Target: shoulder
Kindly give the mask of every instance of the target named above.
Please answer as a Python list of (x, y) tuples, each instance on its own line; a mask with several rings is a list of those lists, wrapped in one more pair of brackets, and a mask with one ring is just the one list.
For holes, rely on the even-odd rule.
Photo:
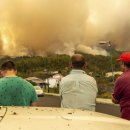
[(116, 80), (116, 82), (121, 82), (125, 80), (126, 79), (126, 75), (124, 74), (120, 75)]
[(31, 86), (33, 85), (26, 80), (20, 77), (19, 77), (16, 79), (24, 85), (29, 86), (33, 87)]
[(123, 86), (122, 85), (124, 86), (125, 83), (129, 81), (127, 77), (126, 76), (122, 74), (122, 75), (117, 78), (115, 82), (115, 86), (121, 86), (119, 85)]
[(85, 74), (87, 78), (92, 80), (95, 81), (96, 81), (95, 78), (89, 75)]
[(17, 77), (17, 81), (18, 80), (22, 82), (27, 83), (27, 81), (21, 77)]
[(0, 77), (0, 82), (4, 81), (5, 79), (3, 76), (1, 79)]
[(4, 78), (0, 78), (0, 85), (2, 85), (3, 86), (6, 82), (5, 78), (3, 77)]
[(85, 73), (84, 75), (83, 73), (82, 79), (88, 82), (88, 81), (92, 83), (96, 83), (96, 82), (95, 78)]
[(66, 82), (67, 82), (73, 79), (73, 78), (70, 74), (66, 76), (61, 79), (61, 83)]
[(78, 76), (74, 77), (70, 74), (62, 78), (61, 83), (66, 82), (68, 82), (72, 80), (75, 81), (81, 81), (79, 80), (83, 81), (87, 81), (91, 82), (96, 83), (96, 81), (94, 77), (90, 76), (85, 73), (83, 74), (81, 75), (83, 76), (76, 77)]
[(6, 83), (12, 80), (13, 79), (5, 78), (7, 77), (3, 77), (1, 78), (0, 79), (0, 84), (5, 83)]
[(69, 75), (71, 74), (67, 75), (61, 79), (64, 80), (68, 79), (72, 76)]

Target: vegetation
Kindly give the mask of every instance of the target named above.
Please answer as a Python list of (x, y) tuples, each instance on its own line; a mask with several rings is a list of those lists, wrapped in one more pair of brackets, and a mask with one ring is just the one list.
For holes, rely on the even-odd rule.
[[(36, 56), (31, 57), (27, 56), (19, 57), (12, 58), (7, 56), (0, 59), (1, 63), (6, 60), (12, 60), (16, 63), (18, 71), (18, 75), (24, 78), (26, 78), (30, 76), (36, 76), (43, 79), (50, 77), (53, 74), (50, 72), (56, 71), (60, 71), (63, 76), (64, 74), (64, 76), (68, 74), (70, 70), (69, 65), (70, 56), (66, 55), (62, 55), (54, 54), (55, 55), (47, 56), (48, 57)], [(101, 96), (106, 98), (110, 98), (110, 94), (113, 90), (114, 85), (112, 82), (112, 77), (106, 78), (105, 75), (106, 72), (111, 72), (110, 56), (105, 57), (107, 56), (96, 55), (84, 54), (85, 57), (87, 61), (87, 65), (86, 72), (91, 75), (95, 77), (97, 81), (99, 90), (99, 97)], [(121, 53), (116, 51), (112, 54), (112, 64), (113, 62), (114, 71), (119, 71), (120, 69), (116, 60), (118, 55)], [(55, 88), (54, 92), (57, 93), (59, 92)], [(52, 89), (51, 91), (53, 91)]]

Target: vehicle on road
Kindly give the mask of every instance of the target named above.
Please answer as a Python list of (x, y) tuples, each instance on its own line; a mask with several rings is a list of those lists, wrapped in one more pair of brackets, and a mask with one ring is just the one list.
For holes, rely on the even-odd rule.
[(90, 130), (129, 130), (130, 128), (130, 121), (129, 121), (116, 117), (105, 114), (98, 113), (85, 110), (69, 109), (60, 108), (56, 108), (34, 107), (1, 107), (0, 112), (0, 130), (38, 130), (36, 129), (43, 130)]
[(33, 86), (35, 90), (38, 97), (40, 97), (44, 96), (43, 89), (39, 86)]

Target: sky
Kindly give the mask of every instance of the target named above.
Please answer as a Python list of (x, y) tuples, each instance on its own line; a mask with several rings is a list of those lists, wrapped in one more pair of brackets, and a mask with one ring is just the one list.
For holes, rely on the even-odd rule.
[(123, 50), (130, 51), (130, 24), (129, 22), (130, 18), (130, 14), (129, 10), (130, 0), (0, 0), (0, 55), (11, 55), (15, 56), (22, 55), (45, 55), (57, 53), (60, 54), (67, 54), (72, 55), (75, 49), (81, 52), (88, 53), (96, 55), (100, 54), (103, 55), (107, 55), (107, 52), (100, 47), (99, 44), (100, 41), (111, 41), (112, 46), (119, 50)]

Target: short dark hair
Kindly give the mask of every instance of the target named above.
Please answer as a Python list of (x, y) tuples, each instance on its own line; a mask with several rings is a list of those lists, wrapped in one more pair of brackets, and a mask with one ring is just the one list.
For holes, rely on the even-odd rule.
[(16, 70), (16, 67), (14, 62), (10, 60), (6, 61), (1, 65), (1, 70)]
[(84, 56), (80, 54), (76, 54), (71, 57), (71, 62), (74, 68), (79, 68), (79, 69), (83, 67), (85, 64), (86, 63), (85, 60)]
[(130, 62), (124, 62), (124, 65), (128, 68), (130, 68)]

